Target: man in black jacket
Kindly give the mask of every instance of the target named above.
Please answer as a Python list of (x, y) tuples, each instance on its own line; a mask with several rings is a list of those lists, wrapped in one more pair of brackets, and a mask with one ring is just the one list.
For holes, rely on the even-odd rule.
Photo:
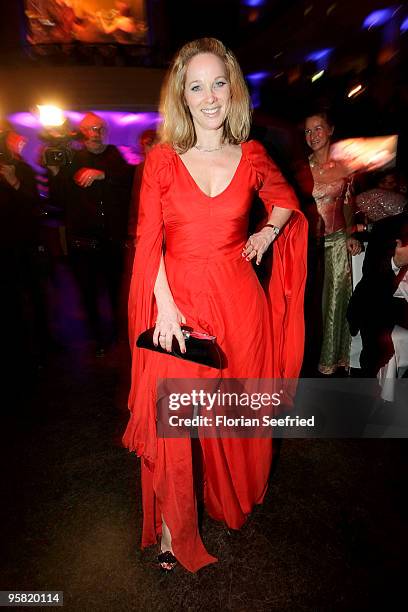
[(102, 354), (106, 336), (98, 303), (100, 283), (107, 289), (110, 298), (116, 333), (119, 325), (119, 301), (123, 267), (124, 248), (127, 236), (130, 195), (133, 176), (133, 168), (127, 164), (115, 146), (105, 144), (106, 124), (101, 118), (93, 113), (87, 113), (79, 125), (84, 144), (83, 149), (74, 153), (72, 163), (62, 169), (51, 166), (50, 189), (52, 196), (64, 210), (69, 259), (79, 287), (88, 318), (92, 334), (97, 346), (97, 354)]
[(3, 325), (2, 350), (12, 368), (15, 363), (20, 367), (29, 361), (41, 359), (45, 346), (47, 331), (46, 313), (38, 248), (39, 244), (39, 198), (34, 170), (20, 156), (26, 140), (14, 131), (10, 125), (4, 124), (0, 126), (0, 270), (1, 320)]
[(376, 376), (380, 368), (386, 364), (395, 352), (391, 335), (394, 326), (398, 325), (408, 329), (408, 212), (406, 208), (403, 213), (377, 222), (370, 236), (363, 266), (363, 276), (351, 298), (348, 310), (348, 318), (352, 335), (356, 335), (360, 329), (363, 347), (360, 357), (360, 365), (365, 376)]

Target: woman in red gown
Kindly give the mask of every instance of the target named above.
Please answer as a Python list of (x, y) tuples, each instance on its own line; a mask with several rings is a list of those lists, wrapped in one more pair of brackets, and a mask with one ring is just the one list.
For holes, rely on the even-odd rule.
[[(142, 331), (155, 325), (154, 341), (169, 351), (175, 335), (183, 351), (185, 347), (180, 325), (185, 323), (195, 330), (214, 335), (227, 358), (222, 378), (252, 378), (297, 377), (302, 362), (304, 334), (303, 315), (303, 296), (306, 273), (306, 223), (293, 192), (261, 145), (255, 141), (247, 141), (251, 116), (249, 95), (239, 66), (233, 54), (215, 39), (206, 38), (185, 45), (176, 56), (163, 91), (161, 108), (163, 115), (162, 142), (151, 150), (146, 160), (141, 191), (136, 250), (129, 300), (130, 340), (133, 354), (131, 391), (129, 399), (130, 419), (124, 437), (124, 445), (141, 456), (143, 509), (144, 516), (142, 546), (153, 545), (161, 535), (161, 550), (169, 554), (159, 558), (164, 569), (171, 569), (177, 560), (188, 570), (194, 572), (216, 560), (204, 547), (198, 529), (193, 473), (191, 439), (158, 438), (156, 434), (156, 385), (159, 378), (214, 378), (213, 369), (135, 347), (135, 341)], [(241, 527), (255, 504), (261, 503), (266, 491), (272, 456), (272, 439), (225, 439), (201, 438), (200, 442), (204, 472), (204, 504), (209, 515), (236, 530)], [(265, 204), (265, 225), (248, 239), (248, 216), (255, 193)], [(273, 269), (263, 289), (250, 261), (259, 263), (273, 241)]]

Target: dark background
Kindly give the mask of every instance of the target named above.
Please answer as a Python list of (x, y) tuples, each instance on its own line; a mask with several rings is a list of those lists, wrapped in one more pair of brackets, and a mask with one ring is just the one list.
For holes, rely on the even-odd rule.
[[(36, 50), (25, 43), (23, 2), (5, 3), (0, 27), (1, 75), (4, 84), (0, 97), (0, 107), (3, 113), (30, 108), (42, 96), (56, 94), (74, 107), (103, 107), (153, 110), (157, 103), (163, 72), (175, 51), (187, 41), (200, 36), (217, 36), (236, 53), (246, 75), (263, 71), (269, 74), (261, 83), (261, 107), (265, 112), (297, 122), (317, 99), (323, 99), (334, 110), (338, 136), (388, 133), (403, 130), (407, 92), (405, 71), (408, 42), (408, 33), (399, 32), (400, 26), (408, 14), (403, 5), (396, 5), (388, 0), (332, 1), (326, 0), (197, 0), (145, 0), (150, 28), (150, 45), (125, 50), (110, 45), (108, 50), (98, 47), (45, 45)], [(371, 11), (392, 6), (397, 10), (391, 24), (365, 29), (361, 28), (363, 21)], [(306, 59), (312, 51), (332, 48), (326, 74), (313, 84), (310, 78), (319, 69), (317, 63)], [(351, 100), (347, 99), (347, 92), (357, 83), (362, 83), (366, 91)]]
[[(126, 401), (129, 384), (129, 356), (126, 342), (100, 360), (94, 357), (86, 333), (86, 322), (72, 278), (62, 257), (49, 274), (50, 322), (56, 345), (40, 369), (33, 365), (23, 343), (16, 353), (15, 378), (2, 381), (1, 416), (2, 501), (0, 505), (1, 553), (0, 590), (64, 590), (66, 611), (183, 610), (309, 612), (399, 609), (405, 595), (408, 503), (406, 440), (283, 440), (265, 503), (254, 512), (241, 532), (231, 533), (205, 516), (202, 533), (208, 550), (219, 557), (219, 563), (191, 576), (179, 566), (171, 576), (160, 575), (153, 549), (140, 553), (141, 505), (137, 458), (121, 448), (120, 439), (128, 418)], [(151, 44), (137, 48), (63, 47), (55, 45), (34, 50), (25, 43), (23, 3), (2, 0), (0, 26), (0, 114), (25, 111), (49, 97), (61, 100), (65, 108), (143, 111), (156, 110), (163, 74), (176, 48), (197, 36), (217, 36), (235, 51), (246, 75), (264, 71), (270, 73), (261, 86), (257, 121), (275, 129), (296, 126), (315, 100), (322, 99), (334, 108), (337, 137), (398, 133), (406, 137), (406, 81), (407, 33), (398, 34), (387, 44), (384, 27), (361, 30), (362, 21), (371, 11), (391, 6), (391, 1), (269, 0), (255, 8), (237, 0), (147, 0)], [(333, 47), (326, 74), (314, 84), (309, 77), (318, 71), (317, 63), (305, 60), (310, 51)], [(367, 88), (360, 96), (349, 100), (346, 92), (359, 81)], [(379, 436), (387, 429), (387, 411), (378, 420)], [(395, 20), (400, 21), (408, 15), (403, 7)]]

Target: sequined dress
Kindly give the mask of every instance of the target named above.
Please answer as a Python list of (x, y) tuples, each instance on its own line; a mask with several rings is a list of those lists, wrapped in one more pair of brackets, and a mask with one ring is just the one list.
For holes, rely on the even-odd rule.
[(351, 338), (346, 317), (347, 308), (352, 289), (351, 268), (346, 245), (347, 236), (346, 231), (347, 222), (345, 218), (351, 219), (353, 212), (352, 184), (348, 178), (335, 178), (329, 182), (324, 175), (320, 176), (314, 173), (314, 185), (312, 194), (316, 204), (317, 217), (316, 230), (316, 238), (324, 241), (324, 262), (322, 304), (322, 345), (318, 367), (319, 371), (325, 374), (332, 374), (340, 367), (348, 367), (350, 350)]
[(363, 192), (356, 197), (356, 206), (358, 210), (364, 213), (369, 221), (374, 222), (387, 217), (396, 215), (401, 213), (407, 203), (406, 199), (402, 194), (386, 189), (377, 188)]

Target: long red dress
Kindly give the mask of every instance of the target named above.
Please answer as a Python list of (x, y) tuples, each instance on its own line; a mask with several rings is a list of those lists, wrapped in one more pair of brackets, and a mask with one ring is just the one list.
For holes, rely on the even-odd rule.
[[(165, 265), (168, 281), (176, 304), (193, 329), (215, 335), (229, 363), (222, 373), (224, 378), (250, 378), (297, 377), (302, 361), (304, 336), (303, 297), (306, 272), (306, 222), (299, 210), (296, 197), (262, 146), (256, 140), (242, 144), (242, 157), (230, 183), (222, 193), (213, 197), (207, 196), (197, 185), (177, 153), (169, 145), (158, 145), (152, 149), (146, 160), (141, 191), (136, 250), (129, 300), (130, 340), (133, 354), (131, 391), (129, 396), (130, 420), (124, 436), (124, 445), (142, 457), (143, 534), (142, 547), (156, 543), (161, 527), (162, 515), (170, 530), (174, 554), (182, 565), (193, 572), (216, 560), (205, 549), (198, 531), (190, 439), (157, 439), (155, 398), (157, 378), (214, 378), (214, 370), (153, 352), (134, 348), (138, 334), (154, 325), (157, 313), (153, 291), (165, 239)], [(255, 504), (261, 503), (265, 494), (272, 460), (272, 439), (200, 439), (204, 466), (204, 502), (209, 515), (235, 529), (240, 528)], [(274, 205), (294, 210), (293, 214), (274, 244), (272, 273), (266, 291), (262, 288), (251, 264), (240, 255), (247, 240), (249, 211), (256, 191), (264, 203), (268, 215)]]

